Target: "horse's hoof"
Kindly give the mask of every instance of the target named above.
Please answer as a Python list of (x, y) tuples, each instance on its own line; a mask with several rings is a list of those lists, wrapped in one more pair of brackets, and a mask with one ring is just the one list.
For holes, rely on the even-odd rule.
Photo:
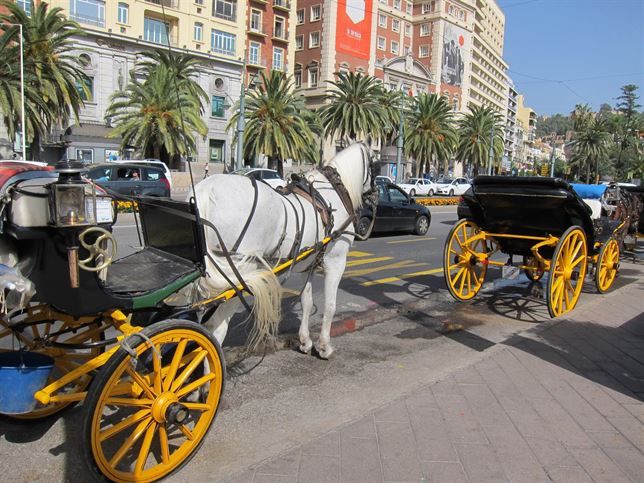
[(310, 355), (312, 350), (313, 345), (312, 341), (307, 342), (309, 343), (299, 345), (299, 351), (304, 354)]
[(329, 346), (323, 350), (318, 350), (318, 354), (320, 358), (324, 360), (328, 360), (334, 352), (333, 348)]

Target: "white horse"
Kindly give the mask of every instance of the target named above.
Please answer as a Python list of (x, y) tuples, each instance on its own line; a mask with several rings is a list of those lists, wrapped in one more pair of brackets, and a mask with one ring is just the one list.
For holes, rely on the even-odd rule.
[[(324, 238), (324, 224), (320, 214), (306, 197), (296, 194), (282, 195), (265, 183), (257, 182), (257, 194), (249, 178), (235, 175), (212, 175), (195, 186), (195, 195), (201, 217), (216, 226), (227, 250), (231, 250), (238, 240), (251, 214), (251, 220), (232, 257), (236, 268), (254, 296), (255, 323), (251, 337), (251, 341), (276, 334), (280, 318), (281, 292), (280, 282), (270, 269), (280, 260), (290, 259), (297, 249), (312, 246)], [(333, 211), (331, 232), (346, 226), (345, 231), (354, 232), (354, 222), (346, 224), (362, 203), (363, 196), (373, 190), (370, 154), (366, 146), (354, 143), (326, 164), (335, 169), (350, 198), (351, 208), (345, 208), (340, 195), (319, 169), (313, 169), (304, 175)], [(327, 246), (322, 258), (322, 265), (325, 274), (324, 285), (325, 302), (322, 326), (317, 351), (322, 358), (328, 358), (334, 350), (330, 342), (330, 330), (336, 307), (337, 289), (346, 264), (346, 257), (355, 237), (349, 233), (344, 233)], [(309, 330), (309, 320), (313, 306), (311, 281), (308, 277), (300, 297), (303, 311), (299, 332), (300, 350), (309, 354), (313, 345)], [(219, 307), (207, 325), (221, 344), (224, 340), (230, 320), (240, 307), (240, 299), (234, 298)], [(204, 296), (216, 294), (228, 289), (231, 285), (210, 260), (206, 260), (206, 275), (200, 282), (200, 290)], [(223, 254), (220, 240), (212, 229), (206, 228), (206, 240), (208, 251), (218, 266), (231, 281), (238, 282)], [(293, 271), (305, 271), (316, 257), (315, 254), (295, 267)]]

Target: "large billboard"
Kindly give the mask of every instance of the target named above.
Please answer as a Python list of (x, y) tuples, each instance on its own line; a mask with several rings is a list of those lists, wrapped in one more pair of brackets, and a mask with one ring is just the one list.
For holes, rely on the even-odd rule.
[(372, 6), (373, 0), (338, 0), (338, 10), (336, 40), (336, 50), (368, 61), (370, 54), (371, 40)]
[(457, 87), (461, 87), (463, 82), (465, 64), (468, 53), (471, 48), (469, 44), (469, 32), (459, 27), (450, 24), (446, 24), (443, 39), (443, 50), (441, 76), (442, 83)]

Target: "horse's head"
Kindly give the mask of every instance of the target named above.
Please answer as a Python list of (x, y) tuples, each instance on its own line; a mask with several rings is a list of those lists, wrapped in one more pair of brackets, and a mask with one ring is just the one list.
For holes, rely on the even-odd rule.
[(375, 174), (373, 171), (372, 154), (370, 148), (363, 143), (354, 143), (339, 153), (332, 159), (327, 164), (334, 167), (337, 171), (351, 199), (354, 209), (358, 209), (364, 203), (375, 206), (373, 199), (377, 200), (377, 190), (375, 184)]

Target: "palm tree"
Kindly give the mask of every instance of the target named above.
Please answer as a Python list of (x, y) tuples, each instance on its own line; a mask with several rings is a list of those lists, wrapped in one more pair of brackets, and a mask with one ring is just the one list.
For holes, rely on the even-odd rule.
[(330, 103), (321, 108), (320, 113), (326, 136), (332, 138), (337, 135), (342, 140), (354, 141), (360, 139), (369, 141), (381, 138), (390, 122), (385, 109), (382, 104), (383, 90), (376, 78), (350, 72), (348, 73), (339, 73), (337, 81), (328, 81), (334, 86), (329, 95)]
[(401, 109), (404, 113), (409, 110), (410, 98), (405, 95), (401, 90), (383, 90), (382, 97), (380, 101), (380, 105), (385, 112), (386, 122), (382, 129), (381, 143), (389, 145), (395, 145), (400, 127), (400, 121)]
[[(40, 155), (40, 144), (54, 126), (66, 127), (72, 115), (77, 122), (84, 98), (90, 95), (86, 84), (89, 80), (78, 62), (77, 47), (71, 37), (85, 34), (83, 30), (74, 22), (65, 18), (60, 7), (49, 9), (48, 3), (42, 2), (33, 10), (30, 18), (14, 1), (0, 0), (0, 5), (8, 10), (7, 14), (0, 15), (0, 23), (23, 24), (23, 31), (25, 82), (26, 124), (27, 137), (32, 140), (32, 157), (38, 159)], [(10, 135), (14, 140), (18, 125), (20, 103), (16, 101), (17, 80), (19, 76), (19, 53), (20, 43), (18, 27), (7, 27), (0, 37), (0, 107)]]
[(607, 130), (607, 125), (605, 120), (600, 120), (592, 118), (588, 124), (582, 131), (577, 134), (573, 144), (573, 156), (572, 165), (577, 165), (580, 171), (585, 167), (586, 173), (586, 183), (590, 183), (591, 175), (591, 168), (594, 168), (595, 176), (599, 177), (599, 162), (608, 155), (608, 151), (610, 139), (610, 134)]
[(422, 93), (413, 99), (411, 112), (408, 116), (405, 138), (405, 149), (407, 156), (413, 157), (417, 164), (417, 177), (422, 174), (430, 164), (434, 165), (436, 161), (442, 161), (446, 169), (456, 141), (456, 134), (453, 123), (453, 113), (446, 98), (435, 94)]
[[(268, 166), (283, 175), (283, 161), (290, 158), (296, 160), (311, 157), (314, 153), (313, 146), (319, 146), (310, 125), (311, 115), (306, 109), (303, 96), (295, 88), (293, 81), (282, 72), (274, 70), (268, 75), (261, 73), (262, 84), (256, 89), (249, 92), (246, 96), (245, 116), (246, 124), (244, 142), (244, 157), (254, 158), (258, 155), (265, 155), (268, 159)], [(228, 130), (238, 122), (239, 110), (229, 120)]]
[(500, 124), (500, 117), (491, 107), (474, 105), (469, 108), (469, 112), (458, 121), (458, 138), (456, 150), (457, 157), (467, 161), (472, 169), (475, 177), (478, 173), (479, 167), (483, 167), (489, 164), (490, 138), (491, 131), (493, 131), (493, 150), (495, 159), (499, 159), (503, 150), (503, 141), (502, 128)]
[(121, 147), (137, 146), (145, 156), (174, 161), (178, 155), (186, 155), (196, 150), (195, 133), (205, 136), (209, 130), (201, 117), (202, 106), (199, 98), (194, 96), (184, 84), (175, 82), (175, 72), (160, 63), (154, 70), (150, 70), (148, 78), (140, 81), (134, 71), (130, 76), (130, 82), (123, 91), (115, 92), (110, 99), (110, 104), (105, 117), (110, 120), (114, 128), (109, 137), (122, 137)]
[(589, 125), (594, 117), (595, 117), (589, 105), (587, 104), (577, 104), (574, 109), (571, 113), (571, 117), (573, 121), (573, 130), (576, 132), (581, 132), (585, 130)]

